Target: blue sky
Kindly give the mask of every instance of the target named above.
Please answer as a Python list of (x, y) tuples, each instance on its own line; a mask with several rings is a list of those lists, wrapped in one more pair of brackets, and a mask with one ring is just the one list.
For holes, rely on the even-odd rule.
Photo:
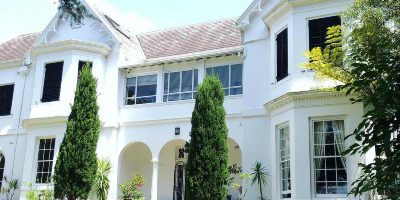
[[(240, 16), (250, 4), (253, 0), (87, 0), (91, 1), (121, 24), (129, 29), (133, 32), (144, 32), (184, 25), (236, 16)], [(55, 14), (57, 9), (57, 0), (0, 0), (0, 22), (3, 30), (0, 31), (0, 43), (17, 36), (27, 33), (42, 31)]]

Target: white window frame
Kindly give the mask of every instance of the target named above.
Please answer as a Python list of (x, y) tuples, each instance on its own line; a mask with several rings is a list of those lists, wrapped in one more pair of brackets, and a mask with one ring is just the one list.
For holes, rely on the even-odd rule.
[[(284, 162), (289, 161), (289, 166), (290, 180), (292, 180), (291, 174), (292, 176), (291, 169), (291, 164), (290, 139), (290, 127), (288, 122), (287, 122), (277, 126), (277, 131), (278, 149), (278, 155), (279, 161), (278, 159), (279, 165), (278, 163), (279, 177), (279, 198), (282, 199), (291, 199), (289, 198), (282, 198), (282, 195), (287, 194), (292, 194), (292, 190), (283, 191), (282, 184), (282, 169), (281, 150), (282, 150), (281, 147), (280, 143), (281, 141), (281, 135), (280, 131), (283, 129), (287, 128), (289, 136), (288, 135), (289, 143), (289, 160), (285, 160)], [(290, 182), (291, 184), (291, 189), (292, 187), (292, 182)]]
[(2, 177), (2, 179), (0, 179), (0, 190), (3, 186), (3, 180), (5, 172), (6, 159), (3, 152), (0, 151), (0, 163), (3, 158), (4, 160), (4, 166), (0, 166), (0, 170), (1, 168), (3, 172), (2, 173), (0, 177)]
[[(195, 99), (195, 93), (197, 93), (197, 89), (195, 91), (194, 86), (195, 74), (195, 70), (197, 70), (197, 86), (198, 88), (199, 82), (199, 69), (194, 68), (192, 69), (183, 70), (171, 71), (164, 71), (162, 74), (163, 79), (162, 90), (162, 102), (169, 102), (183, 101)], [(182, 72), (186, 72), (187, 71), (192, 71), (192, 90), (190, 91), (182, 92)], [(170, 74), (172, 73), (176, 73), (178, 72), (180, 73), (179, 92), (171, 93), (170, 92)], [(179, 95), (179, 99), (174, 101), (169, 101), (168, 98), (169, 95)], [(192, 98), (183, 100), (181, 100), (181, 95), (183, 94), (192, 94)], [(164, 90), (165, 88), (165, 74), (168, 74), (168, 85), (167, 92), (166, 94)], [(165, 101), (164, 101), (164, 97), (167, 96), (167, 100)]]
[[(124, 91), (125, 89), (124, 98), (124, 106), (128, 106), (143, 105), (141, 104), (137, 104), (137, 97), (138, 79), (139, 77), (150, 76), (156, 76), (157, 79), (158, 78), (158, 74), (156, 73), (157, 74), (151, 73), (153, 74), (145, 74), (141, 75), (131, 76), (125, 78), (125, 84)], [(132, 97), (127, 97), (128, 93), (127, 89), (128, 79), (130, 79), (131, 78), (136, 78), (135, 93), (136, 94)], [(156, 78), (156, 92), (155, 95), (147, 96), (142, 96), (138, 98), (143, 98), (154, 97), (156, 98), (155, 102), (151, 103), (145, 103), (148, 104), (152, 104), (157, 103), (157, 94), (158, 82)], [(135, 104), (127, 104), (127, 101), (133, 99), (135, 100)]]
[[(210, 69), (219, 67), (228, 66), (228, 73), (229, 71), (228, 80), (228, 86), (227, 88), (223, 88), (225, 94), (225, 90), (227, 89), (229, 94), (225, 95), (226, 96), (236, 96), (243, 95), (243, 77), (244, 67), (243, 63), (236, 63), (234, 64), (223, 64), (216, 66), (206, 67), (205, 74), (206, 77), (207, 75), (207, 69)], [(231, 67), (235, 65), (242, 65), (242, 85), (240, 86), (231, 86)], [(230, 92), (231, 89), (236, 89), (238, 88), (242, 88), (242, 93), (240, 94), (235, 94), (231, 95)]]
[[(54, 151), (52, 163), (52, 166), (50, 167), (51, 171), (51, 175), (50, 178), (54, 175), (54, 171), (56, 154), (56, 146), (57, 138), (54, 136), (51, 136), (47, 137), (43, 137), (37, 138), (37, 142), (35, 154), (34, 173), (33, 181), (32, 182), (36, 185), (47, 185), (52, 183), (52, 182), (51, 178), (49, 183), (38, 183), (36, 182), (36, 178), (38, 173), (38, 169), (39, 161), (38, 157), (40, 150), (40, 141), (43, 140), (50, 139), (54, 139), (54, 147), (53, 151)], [(41, 162), (47, 161), (51, 161), (49, 160), (44, 160)]]
[[(309, 122), (310, 146), (310, 152), (311, 180), (311, 189), (312, 193), (315, 198), (346, 198), (348, 194), (317, 194), (316, 191), (316, 180), (315, 175), (314, 152), (314, 122), (342, 120), (344, 124), (344, 133), (345, 137), (347, 135), (346, 131), (348, 130), (347, 121), (345, 116), (334, 116), (330, 117), (328, 116), (326, 117), (318, 117), (310, 118)], [(347, 190), (350, 191), (349, 179), (348, 178), (349, 177), (348, 168), (346, 168), (347, 177)]]

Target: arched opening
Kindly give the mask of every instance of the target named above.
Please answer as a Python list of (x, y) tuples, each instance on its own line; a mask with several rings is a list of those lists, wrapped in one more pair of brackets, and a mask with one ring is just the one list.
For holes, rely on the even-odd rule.
[(0, 188), (2, 188), (3, 179), (4, 177), (3, 178), (4, 174), (5, 160), (5, 158), (4, 156), (1, 152), (0, 154)]
[(236, 199), (238, 193), (239, 192), (232, 187), (233, 183), (241, 183), (239, 176), (240, 174), (245, 172), (236, 171), (242, 169), (242, 153), (240, 147), (237, 142), (230, 138), (228, 138), (229, 156), (230, 176), (230, 182), (228, 190), (229, 194), (232, 198), (232, 199)]
[(187, 153), (184, 152), (185, 148), (186, 140), (172, 140), (163, 146), (159, 154), (159, 170), (158, 193), (158, 200), (184, 200), (184, 170), (187, 157)]
[[(118, 185), (122, 184), (125, 180), (131, 178), (132, 173), (143, 175), (146, 181), (142, 188), (143, 194), (145, 195), (146, 199), (150, 199), (151, 195), (152, 168), (152, 156), (150, 148), (146, 144), (137, 142), (139, 143), (133, 143), (129, 145), (121, 152), (119, 160), (119, 168)], [(118, 186), (118, 194), (121, 195), (120, 191)]]

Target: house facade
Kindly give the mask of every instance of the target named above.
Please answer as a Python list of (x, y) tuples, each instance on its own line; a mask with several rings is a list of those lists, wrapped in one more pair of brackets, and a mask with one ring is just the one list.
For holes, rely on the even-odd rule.
[[(327, 27), (341, 24), (340, 13), (350, 4), (351, 0), (255, 0), (240, 18), (231, 18), (135, 35), (126, 30), (111, 18), (91, 5), (83, 1), (95, 18), (87, 18), (80, 24), (71, 24), (57, 15), (42, 32), (19, 36), (0, 45), (0, 178), (5, 176), (16, 178), (22, 183), (32, 183), (36, 190), (47, 189), (50, 184), (59, 147), (63, 137), (80, 70), (85, 63), (90, 65), (97, 82), (99, 113), (102, 126), (97, 152), (99, 158), (110, 158), (112, 165), (109, 199), (117, 199), (119, 195), (118, 186), (134, 172), (144, 175), (147, 181), (142, 190), (148, 199), (157, 200), (184, 199), (184, 166), (186, 161), (185, 144), (189, 141), (190, 123), (198, 84), (209, 74), (216, 74), (223, 84), (225, 95), (226, 120), (229, 131), (229, 164), (243, 167), (243, 172), (250, 172), (254, 161), (261, 161), (270, 175), (264, 189), (268, 199), (354, 199), (346, 195), (358, 174), (357, 162), (367, 162), (367, 157), (351, 157), (343, 158), (339, 155), (353, 140), (344, 140), (358, 125), (364, 112), (362, 104), (351, 104), (348, 98), (342, 93), (324, 91), (315, 89), (336, 86), (338, 82), (317, 77), (313, 71), (301, 69), (300, 64), (306, 62), (303, 52), (313, 47), (323, 46)], [(249, 187), (246, 199), (257, 199), (259, 194), (257, 186)], [(28, 188), (23, 185), (16, 195), (16, 199), (24, 199)], [(230, 187), (231, 199), (237, 199), (237, 191)]]

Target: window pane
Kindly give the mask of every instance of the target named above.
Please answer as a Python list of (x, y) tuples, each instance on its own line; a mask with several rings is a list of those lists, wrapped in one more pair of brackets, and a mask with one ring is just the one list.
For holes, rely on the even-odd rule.
[(180, 95), (181, 94), (175, 94), (173, 95), (169, 95), (168, 97), (168, 101), (178, 101), (180, 98), (179, 99)]
[(132, 77), (134, 78), (128, 78), (127, 81), (127, 86), (136, 86), (136, 77)]
[(142, 76), (138, 77), (138, 86), (145, 85), (152, 85), (157, 84), (157, 76), (155, 75), (149, 75), (147, 76)]
[(138, 86), (137, 89), (137, 97), (148, 96), (156, 95), (156, 85), (145, 85), (143, 86)]
[(127, 87), (127, 97), (134, 97), (135, 96), (136, 88), (135, 86), (129, 86), (131, 87)]
[(238, 88), (231, 88), (230, 91), (230, 95), (238, 95), (243, 93), (242, 88), (242, 87)]
[[(220, 80), (224, 88), (228, 88), (229, 86), (229, 66), (222, 66), (218, 67), (215, 67), (213, 72)], [(224, 93), (227, 94), (229, 94), (229, 90), (228, 93)]]
[(198, 81), (198, 71), (196, 68), (194, 71), (194, 91), (197, 91)]
[(193, 73), (193, 70), (189, 70), (191, 71), (183, 71), (182, 74), (182, 87), (181, 92), (193, 91), (192, 90)]
[(136, 104), (142, 104), (151, 103), (155, 103), (156, 99), (156, 97), (154, 96), (152, 97), (141, 97), (136, 99)]
[(164, 75), (164, 94), (168, 94), (168, 87), (169, 75), (170, 74), (166, 73)]
[(232, 65), (231, 68), (231, 81), (230, 85), (231, 87), (238, 86), (242, 86), (242, 65), (240, 64), (236, 65)]
[(192, 93), (182, 93), (181, 96), (181, 100), (185, 100), (192, 99)]
[(170, 80), (169, 93), (176, 93), (180, 92), (180, 72), (173, 72), (175, 73), (170, 73)]
[(326, 183), (324, 182), (317, 182), (316, 185), (316, 193), (319, 194), (326, 194)]
[(206, 75), (211, 75), (213, 72), (212, 73), (213, 69), (214, 68), (206, 68)]

